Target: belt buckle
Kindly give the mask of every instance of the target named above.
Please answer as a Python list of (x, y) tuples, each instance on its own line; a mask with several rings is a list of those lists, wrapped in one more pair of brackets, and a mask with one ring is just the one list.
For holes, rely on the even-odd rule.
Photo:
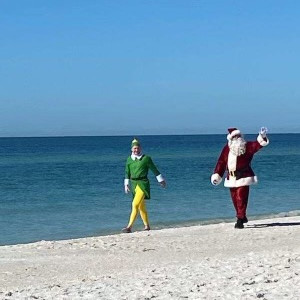
[(235, 175), (235, 171), (229, 171), (229, 175), (233, 177), (237, 177)]

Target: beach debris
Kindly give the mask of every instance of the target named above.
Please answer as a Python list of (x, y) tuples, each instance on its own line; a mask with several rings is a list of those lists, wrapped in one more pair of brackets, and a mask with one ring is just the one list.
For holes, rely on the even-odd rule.
[(262, 298), (266, 295), (263, 293), (259, 293), (255, 296), (257, 296), (257, 298)]
[(202, 286), (206, 286), (206, 283), (199, 283), (201, 284), (197, 284), (197, 286), (198, 288)]
[(148, 251), (155, 251), (155, 249), (151, 248), (145, 248), (141, 251), (145, 252)]
[(272, 283), (272, 280), (268, 279), (263, 282), (267, 283)]

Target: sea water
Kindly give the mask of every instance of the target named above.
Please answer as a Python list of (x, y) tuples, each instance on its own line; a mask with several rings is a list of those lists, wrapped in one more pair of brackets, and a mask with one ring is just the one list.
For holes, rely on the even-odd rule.
[[(56, 240), (119, 233), (121, 228), (127, 224), (131, 208), (132, 195), (125, 194), (123, 185), (125, 162), (130, 152), (131, 136), (115, 136), (111, 137), (53, 137), (31, 138), (0, 138), (0, 245), (25, 243), (43, 240)], [(167, 182), (167, 188), (163, 189), (159, 186), (153, 174), (149, 173), (151, 184), (151, 199), (146, 201), (152, 229), (170, 227), (231, 221), (235, 219), (235, 215), (228, 189), (221, 184), (216, 187), (211, 185), (210, 178), (221, 150), (226, 142), (226, 135), (181, 135), (157, 136), (139, 136), (145, 154), (150, 155)], [(255, 155), (252, 164), (259, 181), (257, 185), (251, 187), (248, 210), (248, 219), (278, 215), (300, 215), (299, 193), (300, 189), (299, 169), (300, 161), (300, 134), (270, 134), (270, 144)], [(143, 228), (140, 218), (138, 218), (133, 230), (139, 230)], [(245, 135), (246, 140), (255, 140), (257, 135)]]

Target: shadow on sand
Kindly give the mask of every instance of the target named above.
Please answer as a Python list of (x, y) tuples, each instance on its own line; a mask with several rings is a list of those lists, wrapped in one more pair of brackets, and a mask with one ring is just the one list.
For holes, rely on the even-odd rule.
[(287, 223), (283, 222), (284, 223), (272, 223), (258, 224), (254, 224), (248, 225), (244, 228), (258, 228), (273, 227), (290, 226), (300, 226), (300, 222), (291, 222)]

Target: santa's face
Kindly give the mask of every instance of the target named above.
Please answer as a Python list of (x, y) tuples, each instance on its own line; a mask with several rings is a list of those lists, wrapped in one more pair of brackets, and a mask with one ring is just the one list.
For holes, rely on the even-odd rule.
[(245, 139), (240, 136), (235, 138), (234, 138), (228, 142), (228, 147), (229, 145), (230, 150), (234, 155), (239, 156), (245, 154), (246, 150), (246, 143)]

